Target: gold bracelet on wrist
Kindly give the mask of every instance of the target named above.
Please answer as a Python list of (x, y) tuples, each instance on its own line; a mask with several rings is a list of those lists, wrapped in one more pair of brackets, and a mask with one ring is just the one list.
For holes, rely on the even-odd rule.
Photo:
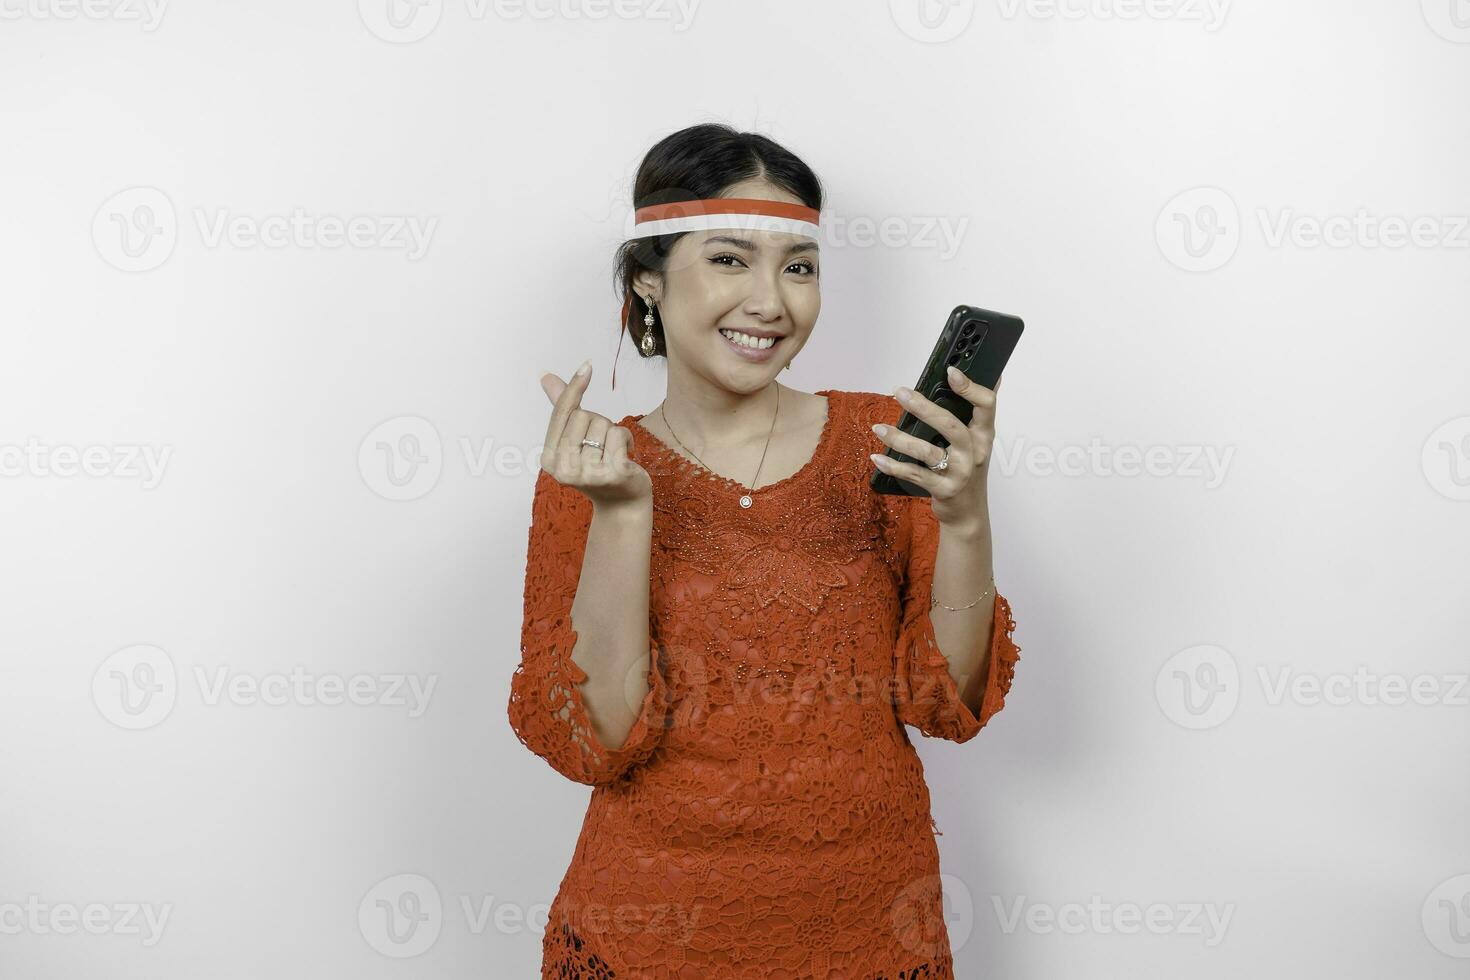
[(931, 590), (931, 598), (930, 607), (931, 613), (937, 606), (952, 611), (958, 611), (970, 608), (976, 605), (980, 602), (988, 595), (993, 596), (995, 583), (992, 576), (989, 586), (974, 600), (970, 603), (964, 606), (956, 607), (949, 606), (939, 602)]

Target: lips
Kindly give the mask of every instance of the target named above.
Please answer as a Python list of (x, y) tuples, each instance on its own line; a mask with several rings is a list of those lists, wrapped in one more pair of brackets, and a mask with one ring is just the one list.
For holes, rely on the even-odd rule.
[(729, 349), (746, 360), (758, 363), (769, 360), (780, 345), (785, 340), (784, 335), (774, 335), (776, 338), (770, 346), (763, 349), (745, 346), (732, 340), (721, 331), (717, 331), (723, 342)]

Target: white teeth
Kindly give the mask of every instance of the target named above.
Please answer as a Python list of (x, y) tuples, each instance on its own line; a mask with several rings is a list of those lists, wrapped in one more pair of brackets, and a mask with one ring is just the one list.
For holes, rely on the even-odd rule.
[(771, 347), (779, 338), (759, 338), (732, 330), (720, 329), (722, 335), (739, 345), (759, 350)]

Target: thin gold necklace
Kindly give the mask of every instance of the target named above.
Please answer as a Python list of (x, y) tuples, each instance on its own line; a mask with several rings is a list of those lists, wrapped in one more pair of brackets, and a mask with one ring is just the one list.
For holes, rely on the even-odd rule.
[[(779, 412), (779, 383), (776, 387), (776, 407), (771, 426), (757, 471), (746, 493), (739, 498), (739, 505), (743, 508), (750, 508), (753, 503), (752, 493), (758, 480), (759, 473), (769, 446)], [(685, 446), (669, 424), (665, 415), (662, 401), (659, 408), (661, 418), (679, 446), (691, 455), (707, 472), (714, 473), (714, 471), (704, 464), (700, 458)]]

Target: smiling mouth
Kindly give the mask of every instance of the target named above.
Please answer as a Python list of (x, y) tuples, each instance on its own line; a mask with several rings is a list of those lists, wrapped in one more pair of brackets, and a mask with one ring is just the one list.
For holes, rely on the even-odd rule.
[(733, 345), (752, 351), (759, 351), (768, 350), (783, 340), (785, 336), (763, 338), (737, 331), (723, 328), (718, 331)]

